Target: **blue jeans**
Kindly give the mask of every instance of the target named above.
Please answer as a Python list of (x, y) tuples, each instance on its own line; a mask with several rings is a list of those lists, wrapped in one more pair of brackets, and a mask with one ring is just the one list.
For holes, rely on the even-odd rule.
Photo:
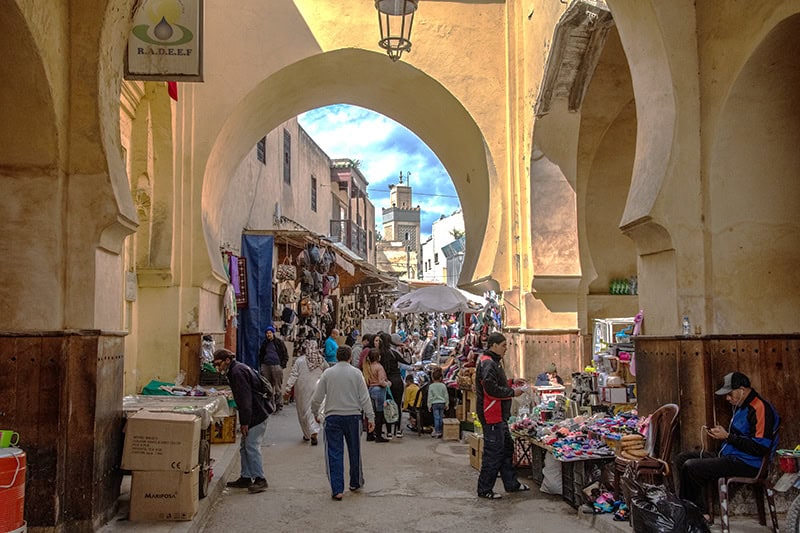
[(261, 452), (261, 444), (266, 431), (267, 419), (256, 426), (249, 428), (247, 437), (240, 440), (241, 473), (241, 477), (246, 478), (265, 478), (263, 467), (263, 460)]
[(479, 495), (485, 495), (493, 491), (498, 472), (501, 476), (505, 490), (510, 491), (518, 490), (520, 486), (517, 475), (512, 463), (514, 447), (508, 426), (504, 421), (499, 423), (483, 425), (483, 432), (484, 446), (481, 469), (479, 475), (477, 491)]
[(381, 413), (384, 409), (384, 403), (386, 396), (386, 388), (381, 386), (370, 386), (369, 391), (370, 397), (372, 401), (374, 411), (376, 412), (380, 411)]
[(332, 495), (344, 493), (344, 445), (346, 441), (347, 446), (349, 465), (349, 487), (354, 488), (360, 488), (364, 483), (361, 461), (359, 436), (362, 430), (362, 415), (330, 415), (325, 418), (324, 429), (324, 442), (326, 453), (326, 468), (331, 487)]
[(443, 419), (445, 407), (445, 403), (434, 403), (431, 407), (433, 415), (434, 423), (434, 434), (442, 434), (443, 430)]

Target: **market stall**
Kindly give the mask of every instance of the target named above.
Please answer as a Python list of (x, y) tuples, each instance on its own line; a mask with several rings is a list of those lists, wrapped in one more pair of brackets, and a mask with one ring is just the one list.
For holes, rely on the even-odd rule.
[(576, 507), (594, 500), (593, 489), (600, 493), (600, 480), (602, 469), (613, 462), (617, 456), (623, 453), (623, 442), (626, 455), (633, 443), (628, 444), (629, 439), (643, 439), (639, 432), (643, 429), (639, 417), (632, 413), (614, 416), (596, 415), (591, 417), (579, 416), (558, 421), (544, 420), (528, 417), (513, 422), (510, 426), (511, 433), (515, 440), (517, 464), (529, 461), (532, 471), (532, 477), (540, 486), (542, 491), (561, 494), (565, 501)]

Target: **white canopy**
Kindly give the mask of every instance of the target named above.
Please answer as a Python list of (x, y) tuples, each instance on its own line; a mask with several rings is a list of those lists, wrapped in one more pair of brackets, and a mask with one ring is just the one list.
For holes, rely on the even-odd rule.
[(398, 298), (392, 306), (392, 311), (398, 313), (440, 312), (444, 313), (461, 312), (477, 312), (482, 310), (488, 303), (484, 298), (454, 287), (440, 285), (420, 288), (412, 291)]

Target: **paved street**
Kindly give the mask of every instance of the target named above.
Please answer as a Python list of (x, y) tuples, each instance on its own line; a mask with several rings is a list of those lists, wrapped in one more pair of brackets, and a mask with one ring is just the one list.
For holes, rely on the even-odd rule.
[[(469, 466), (467, 444), (432, 439), (427, 435), (406, 434), (405, 438), (382, 444), (363, 442), (366, 485), (360, 493), (346, 493), (343, 502), (332, 501), (324, 469), (324, 446), (312, 447), (302, 442), (293, 404), (270, 419), (264, 451), (269, 490), (253, 496), (245, 491), (224, 489), (203, 530), (208, 533), (243, 531), (256, 527), (270, 532), (297, 531), (344, 531), (359, 532), (392, 530), (413, 531), (499, 531), (506, 530), (539, 531), (562, 530), (577, 532), (595, 531), (588, 524), (577, 519), (574, 510), (557, 497), (546, 495), (535, 489), (528, 493), (509, 495), (498, 501), (479, 500), (476, 496), (477, 471)], [(231, 479), (238, 475), (238, 467), (230, 470)], [(497, 490), (503, 490), (498, 479)]]

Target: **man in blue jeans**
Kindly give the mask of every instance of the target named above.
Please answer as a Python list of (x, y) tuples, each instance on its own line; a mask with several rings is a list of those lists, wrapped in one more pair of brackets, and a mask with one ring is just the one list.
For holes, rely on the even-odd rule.
[(325, 371), (318, 382), (311, 404), (311, 409), (316, 421), (320, 423), (320, 410), (324, 400), (325, 403), (324, 440), (326, 451), (326, 468), (331, 487), (332, 498), (336, 501), (342, 501), (344, 490), (344, 444), (347, 444), (350, 472), (349, 491), (358, 491), (364, 484), (360, 450), (360, 439), (363, 416), (368, 418), (368, 432), (374, 431), (374, 412), (366, 384), (361, 372), (350, 364), (352, 353), (349, 346), (341, 346), (336, 351), (336, 364)]
[(235, 354), (225, 348), (215, 351), (213, 363), (218, 372), (227, 376), (237, 406), (242, 437), (240, 443), (241, 473), (239, 479), (226, 483), (229, 488), (247, 488), (250, 493), (261, 493), (268, 487), (263, 468), (263, 459), (261, 453), (261, 445), (266, 429), (268, 415), (260, 390), (260, 378), (255, 370), (235, 360)]
[(479, 476), (477, 491), (479, 498), (500, 499), (501, 495), (492, 491), (499, 471), (506, 492), (530, 491), (529, 486), (518, 481), (513, 464), (513, 456), (514, 446), (507, 423), (510, 414), (512, 397), (522, 395), (522, 390), (515, 390), (510, 387), (503, 369), (499, 364), (507, 349), (506, 339), (500, 332), (493, 332), (487, 338), (487, 351), (479, 357), (476, 370), (476, 410), (483, 429), (484, 446), (481, 469)]

